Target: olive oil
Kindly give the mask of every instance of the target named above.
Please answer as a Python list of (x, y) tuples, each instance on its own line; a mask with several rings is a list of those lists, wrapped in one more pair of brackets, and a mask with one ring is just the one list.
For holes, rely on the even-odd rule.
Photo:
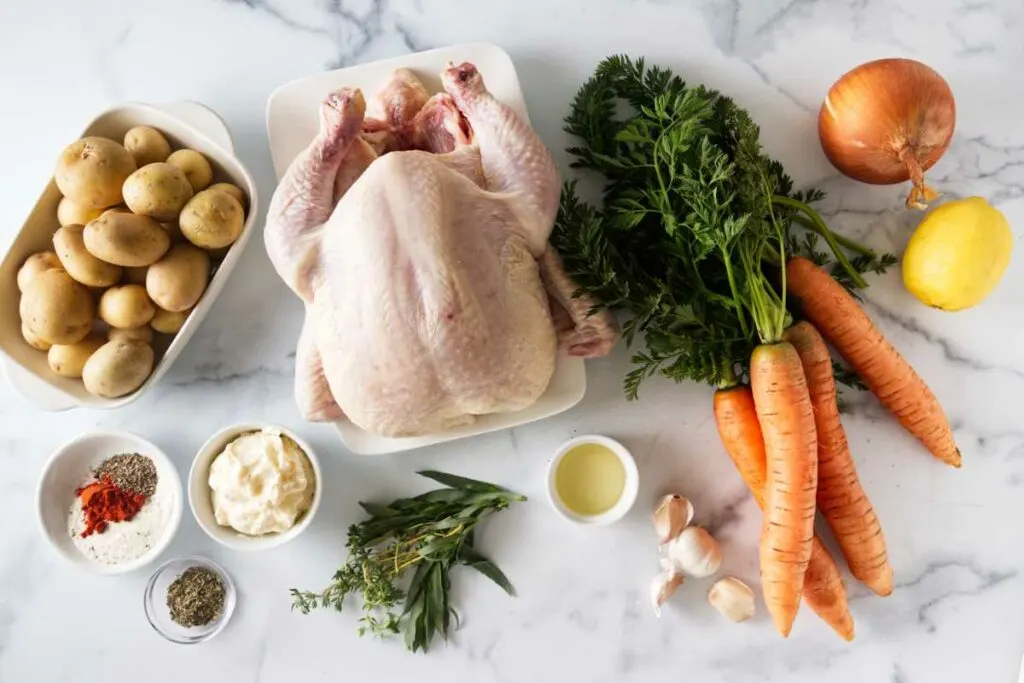
[(584, 516), (598, 516), (614, 508), (622, 497), (626, 482), (626, 470), (616, 453), (604, 445), (595, 443), (584, 443), (574, 447), (566, 453), (559, 462), (555, 474), (555, 489), (560, 500), (572, 513)]

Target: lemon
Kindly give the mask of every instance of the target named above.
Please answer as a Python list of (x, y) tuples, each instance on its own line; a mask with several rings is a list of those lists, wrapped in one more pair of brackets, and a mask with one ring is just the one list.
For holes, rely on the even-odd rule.
[(1013, 240), (1013, 235), (1005, 216), (981, 197), (970, 197), (945, 203), (934, 209), (922, 221), (910, 239), (903, 257), (902, 268), (905, 287), (923, 303), (942, 310), (955, 311), (972, 307), (986, 298), (998, 284), (1010, 262)]

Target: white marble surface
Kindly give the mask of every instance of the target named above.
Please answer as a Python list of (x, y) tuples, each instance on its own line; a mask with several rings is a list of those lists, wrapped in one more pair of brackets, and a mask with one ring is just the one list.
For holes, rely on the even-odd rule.
[[(699, 517), (725, 543), (726, 570), (756, 583), (757, 512), (716, 439), (707, 387), (651, 382), (638, 403), (626, 404), (619, 390), (627, 353), (589, 365), (590, 389), (578, 409), (537, 425), (404, 455), (365, 460), (347, 453), (329, 427), (302, 424), (289, 392), (300, 305), (274, 275), (256, 238), (214, 310), (163, 383), (142, 400), (120, 411), (41, 415), (0, 386), (0, 682), (153, 681), (665, 681), (915, 683), (1015, 681), (1024, 643), (1024, 514), (1024, 429), (1020, 425), (1024, 387), (1024, 269), (1017, 258), (1000, 289), (979, 308), (952, 316), (926, 309), (903, 292), (897, 272), (871, 282), (869, 311), (943, 399), (964, 454), (964, 469), (956, 472), (933, 461), (871, 400), (858, 400), (846, 422), (863, 480), (884, 523), (897, 579), (895, 595), (884, 601), (851, 584), (857, 641), (843, 644), (806, 611), (788, 642), (777, 638), (764, 612), (743, 627), (725, 623), (703, 602), (707, 583), (688, 584), (659, 621), (650, 613), (646, 589), (657, 563), (645, 514), (658, 493), (677, 488), (695, 500)], [(834, 226), (884, 248), (902, 248), (916, 217), (900, 209), (904, 189), (861, 186), (837, 176), (819, 151), (813, 124), (820, 99), (835, 76), (862, 60), (895, 54), (921, 58), (945, 74), (958, 98), (958, 127), (952, 148), (930, 177), (950, 193), (988, 196), (1024, 232), (1024, 40), (1024, 6), (1017, 0), (846, 1), (746, 0), (689, 2), (588, 0), (473, 2), (426, 0), (241, 0), (0, 2), (0, 149), (8, 163), (0, 188), (0, 238), (7, 242), (31, 206), (59, 150), (93, 113), (118, 100), (201, 100), (224, 115), (243, 159), (269, 197), (273, 182), (262, 117), (267, 94), (282, 82), (325, 69), (457, 42), (492, 41), (511, 52), (537, 129), (565, 162), (560, 120), (577, 85), (609, 52), (640, 54), (734, 95), (762, 124), (764, 144), (801, 183), (819, 183), (831, 193), (824, 206)], [(205, 552), (233, 571), (242, 595), (235, 619), (218, 639), (192, 649), (168, 644), (148, 629), (140, 604), (147, 571), (113, 579), (81, 574), (46, 547), (35, 525), (34, 488), (43, 461), (58, 444), (93, 426), (126, 427), (150, 437), (170, 452), (183, 473), (203, 439), (227, 422), (265, 418), (292, 425), (317, 446), (326, 472), (326, 499), (311, 530), (289, 547), (253, 556), (223, 551), (202, 535), (188, 513), (168, 555)], [(499, 482), (529, 494), (532, 500), (492, 522), (481, 543), (515, 582), (521, 597), (509, 599), (480, 577), (463, 572), (455, 592), (465, 620), (452, 643), (424, 657), (355, 636), (355, 614), (291, 614), (288, 587), (320, 587), (343, 557), (344, 528), (358, 517), (358, 498), (382, 498), (421, 487), (413, 472), (424, 465)], [(597, 430), (623, 440), (639, 458), (642, 480), (639, 503), (627, 520), (612, 528), (586, 531), (561, 522), (545, 505), (541, 488), (547, 455), (567, 436)]]

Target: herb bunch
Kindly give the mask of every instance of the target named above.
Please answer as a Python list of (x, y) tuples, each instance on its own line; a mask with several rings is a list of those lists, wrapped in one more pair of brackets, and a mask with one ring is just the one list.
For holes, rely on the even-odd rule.
[[(505, 574), (474, 547), (475, 527), (487, 517), (527, 498), (492, 484), (436, 471), (423, 471), (419, 474), (446, 486), (412, 498), (398, 499), (387, 505), (359, 503), (371, 518), (349, 527), (347, 541), (348, 557), (327, 588), (319, 593), (292, 589), (293, 607), (305, 614), (316, 608), (333, 608), (341, 612), (347, 596), (361, 595), (363, 612), (358, 633), (382, 637), (402, 633), (408, 649), (426, 651), (437, 633), (447, 640), (453, 617), (458, 622), (458, 616), (450, 602), (451, 570), (458, 565), (472, 567), (496, 583), (509, 595), (514, 595), (514, 589)], [(411, 580), (404, 590), (397, 585), (410, 572)]]
[[(725, 386), (745, 371), (751, 351), (761, 339), (775, 337), (787, 322), (783, 262), (790, 255), (812, 251), (821, 261), (828, 258), (815, 250), (818, 236), (825, 241), (846, 285), (856, 288), (866, 286), (860, 272), (882, 270), (889, 263), (862, 246), (832, 233), (809, 203), (824, 196), (819, 192), (798, 193), (780, 164), (762, 153), (758, 128), (746, 111), (718, 92), (701, 86), (690, 87), (669, 71), (622, 55), (602, 60), (593, 77), (580, 88), (565, 119), (565, 130), (579, 141), (570, 151), (574, 167), (597, 171), (605, 182), (600, 209), (580, 201), (574, 181), (565, 185), (552, 240), (580, 288), (609, 308), (627, 310), (630, 315), (622, 330), (629, 346), (642, 332), (647, 348), (634, 354), (624, 387), (628, 398), (636, 399), (641, 382), (658, 373), (677, 381), (690, 380)], [(810, 231), (793, 231), (794, 223)], [(856, 253), (852, 262), (843, 249)]]

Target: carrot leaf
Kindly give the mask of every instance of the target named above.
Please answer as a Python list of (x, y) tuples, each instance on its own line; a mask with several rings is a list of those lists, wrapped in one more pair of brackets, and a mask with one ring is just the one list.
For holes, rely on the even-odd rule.
[[(760, 342), (778, 340), (789, 320), (783, 264), (790, 254), (810, 252), (821, 265), (834, 258), (853, 286), (864, 286), (859, 274), (875, 256), (870, 250), (831, 232), (809, 204), (823, 196), (819, 191), (796, 192), (782, 165), (762, 152), (759, 129), (747, 111), (717, 91), (699, 85), (689, 86), (672, 71), (620, 54), (603, 60), (576, 94), (563, 123), (574, 140), (571, 166), (596, 176), (601, 185), (599, 206), (581, 200), (575, 180), (565, 184), (551, 240), (581, 291), (602, 302), (603, 307), (624, 311), (624, 339), (636, 349), (623, 387), (628, 398), (636, 399), (641, 384), (654, 375), (721, 385), (745, 373), (752, 350)], [(830, 256), (815, 249), (819, 236), (830, 246)]]

